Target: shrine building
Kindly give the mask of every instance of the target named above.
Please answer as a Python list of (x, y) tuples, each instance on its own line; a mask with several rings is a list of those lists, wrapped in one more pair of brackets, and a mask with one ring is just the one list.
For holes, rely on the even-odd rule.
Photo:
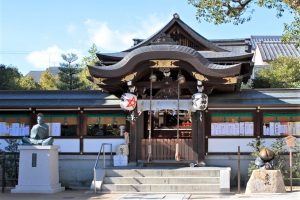
[(111, 143), (115, 154), (118, 145), (124, 143), (124, 132), (129, 132), (129, 166), (171, 164), (189, 165), (191, 164), (213, 166), (231, 167), (231, 180), (235, 183), (238, 146), (240, 147), (242, 181), (244, 185), (247, 180), (247, 168), (251, 159), (249, 155), (253, 150), (248, 144), (256, 140), (264, 140), (268, 147), (277, 138), (292, 134), (300, 141), (300, 89), (241, 89), (241, 85), (250, 79), (254, 65), (250, 39), (229, 39), (209, 40), (198, 33), (181, 20), (178, 14), (174, 14), (172, 19), (159, 31), (146, 39), (134, 39), (134, 46), (121, 52), (109, 53), (97, 53), (100, 62), (93, 66), (89, 66), (90, 80), (97, 84), (102, 90), (86, 91), (0, 91), (0, 147), (4, 149), (9, 139), (19, 139), (23, 136), (28, 136), (31, 128), (36, 122), (36, 115), (41, 112), (50, 126), (50, 131), (56, 145), (60, 145), (60, 171), (62, 182), (72, 187), (89, 185), (92, 175), (92, 166), (102, 143)]

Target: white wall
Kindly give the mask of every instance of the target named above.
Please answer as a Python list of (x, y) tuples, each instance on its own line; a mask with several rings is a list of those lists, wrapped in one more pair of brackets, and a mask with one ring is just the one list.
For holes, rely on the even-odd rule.
[[(102, 139), (90, 138), (85, 138), (83, 142), (84, 146), (83, 152), (86, 153), (98, 153), (103, 143), (107, 143), (112, 144), (112, 151), (115, 152), (116, 152), (117, 148), (120, 144), (125, 144), (125, 140), (122, 138), (110, 139), (106, 139), (100, 138)], [(110, 151), (110, 147), (106, 145), (105, 147), (105, 151), (109, 153)]]
[(238, 146), (240, 146), (240, 152), (252, 152), (252, 149), (247, 145), (250, 143), (255, 139), (253, 138), (210, 138), (208, 140), (208, 153), (216, 153), (221, 152), (228, 153), (236, 153), (238, 150)]
[(55, 138), (53, 144), (56, 145), (60, 146), (59, 152), (68, 153), (72, 152), (73, 153), (79, 153), (80, 151), (80, 139), (65, 139)]

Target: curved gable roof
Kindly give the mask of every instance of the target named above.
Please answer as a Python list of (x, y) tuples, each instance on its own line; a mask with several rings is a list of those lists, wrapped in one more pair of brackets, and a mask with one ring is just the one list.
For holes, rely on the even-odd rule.
[(133, 71), (137, 64), (145, 60), (160, 59), (176, 59), (184, 61), (189, 63), (199, 72), (203, 73), (204, 75), (218, 77), (223, 77), (235, 75), (240, 73), (241, 68), (241, 64), (227, 65), (220, 65), (211, 63), (198, 52), (191, 48), (186, 46), (176, 45), (155, 45), (151, 46), (147, 46), (141, 47), (132, 51), (125, 56), (122, 60), (115, 64), (107, 66), (89, 66), (89, 70), (91, 75), (95, 77), (107, 78), (118, 77), (125, 75)]
[(212, 42), (207, 39), (192, 29), (192, 28), (182, 21), (177, 13), (176, 13), (173, 15), (173, 19), (168, 23), (160, 30), (148, 38), (136, 45), (128, 49), (123, 51), (124, 52), (129, 52), (137, 48), (144, 46), (150, 45), (152, 42), (161, 37), (161, 35), (165, 34), (167, 30), (176, 25), (177, 25), (181, 28), (196, 41), (200, 44), (205, 47), (209, 50), (219, 52), (229, 51), (220, 47), (219, 47)]

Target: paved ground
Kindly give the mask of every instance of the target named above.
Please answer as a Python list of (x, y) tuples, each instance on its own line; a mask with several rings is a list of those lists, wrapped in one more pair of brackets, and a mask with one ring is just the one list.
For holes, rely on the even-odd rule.
[(253, 195), (237, 194), (233, 193), (224, 195), (216, 194), (215, 195), (209, 194), (176, 194), (94, 194), (89, 191), (81, 190), (69, 190), (62, 192), (54, 194), (11, 194), (10, 192), (0, 193), (0, 200), (96, 200), (101, 199), (106, 200), (110, 199), (115, 200), (154, 200), (158, 199), (169, 200), (180, 200), (197, 199), (201, 200), (206, 199), (210, 200), (219, 199), (225, 200), (229, 199), (242, 200), (260, 200), (264, 199), (281, 200), (300, 200), (300, 188), (293, 192), (288, 192), (284, 194), (259, 194)]

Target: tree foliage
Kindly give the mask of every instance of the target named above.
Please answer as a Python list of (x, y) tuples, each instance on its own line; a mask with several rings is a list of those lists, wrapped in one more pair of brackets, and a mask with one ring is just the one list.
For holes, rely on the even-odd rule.
[(79, 74), (82, 70), (79, 64), (74, 64), (74, 63), (78, 58), (76, 54), (70, 53), (68, 54), (62, 54), (62, 59), (66, 62), (60, 64), (58, 78), (59, 76), (59, 81), (57, 87), (61, 90), (77, 90), (82, 88), (82, 84), (79, 78)]
[(0, 64), (0, 90), (13, 90), (20, 89), (18, 81), (21, 76), (22, 76), (20, 72), (19, 72), (17, 68), (11, 66), (7, 66), (2, 64)]
[(290, 57), (280, 57), (269, 64), (271, 65), (266, 68), (261, 70), (260, 70), (257, 75), (252, 84), (253, 88), (300, 88), (300, 58)]
[(29, 76), (23, 76), (18, 79), (18, 81), (19, 89), (24, 90), (38, 90), (40, 89), (40, 85), (39, 84), (35, 82), (33, 78)]
[(291, 12), (294, 16), (294, 21), (290, 24), (285, 24), (284, 36), (284, 40), (288, 42), (292, 39), (296, 39), (298, 46), (300, 43), (300, 0), (188, 0), (189, 4), (190, 4), (197, 8), (196, 17), (198, 21), (204, 20), (215, 24), (232, 23), (236, 25), (241, 24), (250, 20), (254, 11), (254, 6), (265, 7), (263, 8), (274, 9), (277, 11), (276, 16), (279, 17), (283, 16), (284, 12)]
[(35, 90), (40, 89), (40, 88), (39, 84), (34, 81), (32, 77), (27, 76), (23, 76), (18, 70), (17, 68), (0, 64), (0, 90)]
[(99, 87), (95, 84), (89, 80), (88, 81), (87, 77), (91, 76), (88, 69), (88, 65), (93, 65), (96, 63), (101, 63), (96, 55), (97, 51), (97, 48), (95, 44), (94, 43), (88, 51), (89, 55), (84, 57), (83, 57), (82, 61), (82, 65), (83, 69), (81, 73), (80, 74), (80, 79), (83, 84), (83, 88), (86, 89), (99, 89)]
[(57, 85), (58, 77), (51, 74), (49, 67), (47, 70), (46, 68), (46, 71), (42, 73), (39, 83), (41, 87), (41, 89), (46, 90), (57, 90)]

